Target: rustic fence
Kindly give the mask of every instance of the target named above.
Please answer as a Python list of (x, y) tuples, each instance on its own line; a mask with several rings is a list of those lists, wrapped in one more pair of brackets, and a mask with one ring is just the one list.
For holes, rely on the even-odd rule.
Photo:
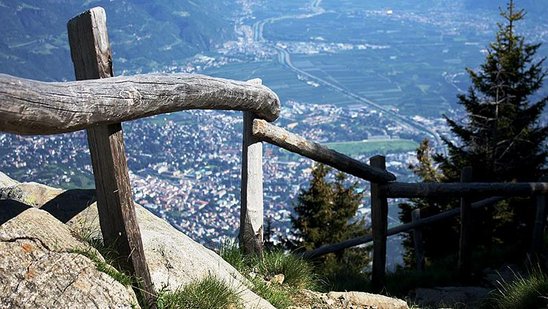
[[(461, 170), (461, 183), (406, 183), (390, 182), (382, 184), (371, 183), (371, 200), (372, 234), (358, 237), (335, 244), (329, 244), (303, 254), (305, 258), (312, 258), (366, 243), (373, 242), (372, 286), (379, 291), (384, 287), (386, 260), (386, 249), (387, 237), (399, 233), (413, 231), (417, 268), (422, 269), (424, 265), (421, 228), (425, 226), (455, 217), (460, 215), (460, 233), (457, 268), (460, 273), (468, 274), (470, 270), (471, 258), (471, 239), (473, 235), (472, 210), (491, 206), (508, 197), (534, 196), (536, 201), (536, 210), (530, 247), (530, 253), (537, 256), (543, 252), (544, 234), (546, 219), (546, 200), (548, 192), (548, 183), (544, 182), (520, 183), (472, 183), (472, 170), (469, 166)], [(455, 197), (460, 198), (460, 207), (427, 217), (421, 218), (419, 209), (412, 211), (412, 222), (387, 229), (388, 198), (437, 198), (448, 198)], [(384, 168), (384, 157), (378, 156), (371, 158), (371, 165), (380, 168)], [(474, 203), (470, 199), (482, 199)]]
[[(0, 74), (0, 131), (18, 134), (55, 134), (85, 129), (87, 133), (95, 181), (100, 224), (105, 244), (114, 247), (120, 256), (127, 257), (126, 269), (142, 279), (142, 287), (149, 299), (153, 298), (154, 292), (143, 249), (140, 232), (136, 220), (129, 179), (121, 122), (164, 113), (193, 109), (243, 110), (243, 132), (241, 186), (240, 247), (249, 254), (262, 252), (263, 207), (262, 142), (268, 142), (371, 182), (372, 225), (373, 235), (352, 239), (340, 244), (325, 246), (304, 255), (313, 257), (373, 240), (373, 284), (378, 287), (383, 286), (386, 258), (386, 239), (388, 235), (410, 230), (443, 218), (463, 214), (463, 226), (468, 222), (469, 196), (508, 196), (540, 194), (535, 233), (535, 248), (539, 249), (545, 218), (545, 195), (548, 191), (548, 183), (508, 184), (419, 184), (397, 183), (394, 175), (386, 171), (384, 157), (378, 156), (371, 158), (370, 166), (316, 143), (311, 142), (270, 123), (279, 116), (280, 104), (278, 97), (258, 80), (244, 82), (187, 74), (153, 75), (140, 75), (129, 77), (113, 77), (111, 52), (106, 26), (106, 16), (103, 8), (94, 8), (70, 20), (68, 24), (69, 41), (77, 82), (47, 83), (23, 79)], [(440, 195), (462, 197), (461, 210), (453, 210), (434, 217), (417, 219), (411, 223), (387, 230), (388, 197), (431, 197)], [(464, 266), (468, 253), (463, 251), (462, 260)], [(463, 244), (469, 235), (463, 231)], [(476, 202), (471, 207), (479, 207)]]

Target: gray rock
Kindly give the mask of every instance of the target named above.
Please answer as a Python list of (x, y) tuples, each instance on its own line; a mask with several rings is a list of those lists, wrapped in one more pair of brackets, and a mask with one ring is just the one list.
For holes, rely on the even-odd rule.
[[(136, 205), (136, 213), (141, 231), (146, 258), (154, 285), (157, 290), (162, 288), (171, 290), (175, 290), (191, 282), (211, 275), (224, 281), (239, 293), (244, 303), (244, 308), (274, 308), (272, 305), (252, 292), (247, 287), (250, 283), (234, 268), (215, 253), (194, 241), (173, 227), (162, 219), (157, 217), (141, 206)], [(34, 183), (23, 183), (11, 182), (0, 173), (0, 178), (10, 185), (6, 187), (0, 187), (0, 223), (2, 227), (13, 219), (22, 215), (31, 207), (36, 207), (45, 210), (51, 214), (50, 219), (57, 222), (56, 226), (63, 226), (63, 235), (70, 232), (81, 237), (100, 237), (100, 230), (97, 209), (93, 190), (69, 190), (65, 191)], [(32, 233), (38, 233), (46, 240), (53, 231), (42, 229), (37, 225), (25, 232), (34, 237)]]
[(121, 284), (105, 273), (98, 271), (95, 262), (74, 250), (89, 250), (95, 252), (85, 244), (73, 237), (68, 227), (44, 211), (33, 208), (28, 208), (13, 218), (0, 225), (0, 308), (127, 308), (138, 307), (138, 302), (132, 289)]
[[(214, 252), (208, 249), (177, 230), (165, 221), (157, 217), (141, 206), (136, 205), (136, 213), (141, 231), (144, 249), (152, 280), (156, 289), (163, 288), (173, 290), (207, 276), (212, 275), (224, 281), (241, 295), (245, 308), (275, 308), (247, 288), (249, 282), (234, 268)], [(96, 204), (93, 204), (66, 223), (77, 233), (91, 234), (99, 232), (98, 216)]]
[(407, 309), (409, 308), (406, 302), (402, 300), (381, 295), (362, 292), (335, 292), (323, 293), (307, 290), (301, 290), (299, 296), (302, 304), (295, 306), (291, 306), (290, 309)]
[(17, 184), (18, 182), (12, 179), (4, 173), (0, 172), (0, 187), (9, 187)]
[(337, 302), (340, 302), (349, 306), (355, 306), (351, 308), (365, 308), (388, 309), (407, 309), (409, 308), (406, 302), (402, 300), (381, 295), (374, 294), (363, 292), (329, 292), (327, 295), (328, 298)]

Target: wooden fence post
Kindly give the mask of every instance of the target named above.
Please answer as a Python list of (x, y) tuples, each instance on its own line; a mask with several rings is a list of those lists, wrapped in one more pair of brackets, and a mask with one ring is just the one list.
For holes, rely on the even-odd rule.
[(546, 220), (546, 206), (547, 196), (545, 195), (539, 194), (535, 196), (536, 202), (536, 212), (535, 221), (533, 229), (532, 245), (531, 250), (532, 255), (536, 258), (540, 256), (543, 252), (544, 237), (544, 233)]
[[(240, 246), (246, 254), (262, 254), (263, 248), (263, 180), (262, 157), (263, 155), (262, 142), (255, 138), (252, 133), (253, 121), (256, 117), (252, 112), (243, 112), (243, 135), (242, 158), (241, 185), (241, 198), (240, 229), (239, 238)], [(257, 84), (262, 84), (258, 78), (247, 82)]]
[[(141, 236), (135, 213), (129, 177), (121, 123), (109, 125), (101, 125), (87, 130), (88, 140), (95, 180), (99, 218), (104, 244), (115, 249), (120, 256), (124, 258), (123, 267), (141, 280), (142, 288), (145, 293), (145, 299), (149, 302), (154, 298), (154, 291), (148, 267), (145, 259)], [(113, 76), (112, 65), (112, 56), (106, 26), (106, 15), (103, 8), (96, 7), (70, 20), (67, 26), (72, 59), (74, 64), (76, 80), (107, 78)]]
[[(461, 215), (460, 216), (461, 221), (459, 246), (458, 263), (458, 268), (459, 272), (464, 278), (469, 277), (471, 268), (471, 251), (470, 242), (472, 234), (472, 228), (471, 203), (469, 198), (463, 197), (460, 200)], [(461, 182), (471, 182), (473, 178), (473, 172), (472, 167), (464, 167), (461, 172)]]
[[(387, 223), (388, 209), (387, 198), (381, 196), (380, 192), (379, 183), (371, 182), (371, 208), (372, 224), (373, 246), (372, 284), (372, 288), (377, 292), (379, 292), (384, 288), (385, 280), (386, 257), (387, 235)], [(386, 169), (384, 156), (375, 156), (370, 158), (370, 166), (384, 170)]]
[[(423, 271), (425, 263), (423, 239), (422, 232), (422, 228), (417, 227), (413, 229), (414, 249), (415, 256), (416, 260), (416, 266), (418, 271)], [(421, 218), (421, 209), (414, 209), (411, 214), (412, 218), (412, 223), (418, 222)]]

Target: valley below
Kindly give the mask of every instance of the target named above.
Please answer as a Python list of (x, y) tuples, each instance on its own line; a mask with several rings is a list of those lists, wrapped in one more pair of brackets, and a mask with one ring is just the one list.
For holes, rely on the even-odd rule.
[[(468, 82), (465, 67), (476, 69), (484, 58), (496, 29), (497, 11), (483, 9), (472, 12), (459, 1), (422, 1), (418, 3), (401, 3), (396, 1), (322, 0), (275, 1), (271, 0), (239, 0), (225, 21), (212, 12), (215, 29), (223, 29), (221, 39), (208, 39), (216, 30), (209, 29), (187, 40), (169, 24), (160, 23), (162, 14), (172, 15), (162, 2), (157, 3), (162, 9), (145, 7), (139, 16), (146, 16), (149, 28), (132, 25), (130, 31), (119, 20), (110, 24), (115, 73), (126, 75), (141, 73), (195, 73), (240, 80), (259, 78), (281, 98), (282, 114), (276, 124), (311, 140), (323, 143), (366, 163), (372, 155), (381, 154), (387, 156), (387, 169), (398, 177), (398, 181), (416, 181), (407, 166), (415, 161), (415, 149), (421, 140), (428, 137), (438, 152), (445, 152), (441, 138), (450, 136), (443, 115), (459, 120), (464, 116), (456, 102), (456, 95), (467, 90)], [(211, 111), (185, 111), (124, 123), (124, 131), (135, 201), (167, 220), (194, 239), (211, 247), (219, 246), (224, 239), (236, 237), (235, 229), (239, 224), (240, 167), (242, 117), (240, 113)], [(0, 170), (19, 181), (34, 181), (67, 188), (90, 188), (94, 185), (85, 131), (53, 136), (18, 136), (0, 133)], [(264, 161), (265, 218), (270, 219), (274, 241), (290, 235), (292, 207), (300, 190), (306, 187), (313, 162), (265, 144)], [(46, 69), (37, 73), (27, 68), (18, 73), (8, 60), (15, 55), (24, 61), (17, 66), (38, 67), (48, 54), (37, 55), (33, 50), (47, 51), (44, 45), (58, 47), (67, 66), (72, 65), (62, 33), (41, 40), (26, 39), (30, 45), (11, 44), (0, 50), (1, 72), (44, 80), (62, 80), (67, 78), (67, 70), (49, 76)], [(530, 40), (542, 43), (548, 42), (548, 23), (533, 15), (522, 30)], [(389, 248), (389, 267), (401, 263), (399, 238), (394, 235)], [(399, 224), (397, 200), (391, 200), (390, 226)], [(178, 18), (204, 17), (197, 12), (180, 8)], [(368, 218), (370, 201), (366, 193), (359, 215)], [(159, 42), (150, 38), (161, 34), (164, 28), (174, 32)], [(367, 182), (350, 177), (367, 193), (370, 187)], [(548, 45), (538, 50), (541, 57), (548, 55)], [(170, 51), (189, 47), (189, 54)], [(9, 35), (22, 35), (15, 28)], [(203, 23), (189, 23), (201, 29)], [(539, 96), (547, 93), (546, 85)], [(224, 1), (221, 9), (229, 6)]]

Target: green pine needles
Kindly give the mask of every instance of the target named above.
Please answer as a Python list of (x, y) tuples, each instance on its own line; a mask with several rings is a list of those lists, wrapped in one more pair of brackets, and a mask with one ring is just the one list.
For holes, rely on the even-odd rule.
[(535, 55), (540, 45), (526, 43), (525, 38), (515, 33), (516, 24), (524, 18), (524, 11), (515, 9), (514, 2), (510, 0), (505, 11), (500, 12), (505, 23), (499, 23), (495, 41), (491, 43), (484, 63), (478, 71), (467, 69), (472, 84), (467, 93), (458, 96), (458, 102), (466, 111), (467, 118), (461, 122), (445, 117), (453, 133), (460, 140), (458, 145), (445, 138), (449, 153), (448, 157), (436, 157), (444, 174), (449, 180), (458, 180), (458, 174), (463, 166), (473, 166), (477, 180), (486, 181), (535, 181), (542, 175), (547, 153), (545, 141), (548, 135), (548, 128), (540, 125), (538, 120), (546, 104), (548, 96), (533, 103), (529, 100), (542, 86), (546, 73), (543, 69), (544, 58), (536, 61)]
[[(454, 138), (445, 137), (444, 141), (449, 155), (433, 154), (427, 142), (423, 142), (417, 152), (419, 164), (411, 168), (423, 181), (458, 182), (462, 168), (468, 166), (473, 168), (474, 182), (489, 182), (538, 181), (546, 172), (547, 143), (548, 127), (542, 125), (539, 120), (548, 100), (548, 96), (539, 98), (538, 92), (542, 86), (546, 73), (543, 67), (545, 58), (537, 58), (536, 53), (541, 44), (529, 44), (524, 37), (516, 33), (516, 26), (525, 16), (524, 11), (515, 8), (514, 1), (510, 0), (505, 9), (501, 11), (502, 22), (498, 24), (495, 40), (489, 45), (485, 61), (478, 70), (466, 69), (472, 83), (467, 93), (458, 95), (458, 101), (466, 113), (463, 119), (446, 119)], [(534, 201), (530, 199), (510, 199), (491, 207), (474, 211), (474, 245), (477, 251), (484, 251), (488, 257), (501, 248), (506, 251), (504, 258), (516, 261), (523, 258), (529, 246), (531, 228), (534, 217)], [(433, 260), (455, 253), (458, 242), (458, 223), (456, 219), (442, 224), (429, 226), (423, 230), (426, 258)], [(411, 210), (419, 208), (423, 216), (429, 216), (458, 206), (458, 200), (430, 199), (416, 199), (402, 207), (401, 220), (409, 223)], [(407, 260), (409, 266), (412, 249), (409, 237), (406, 242)]]
[[(357, 190), (358, 182), (348, 184), (345, 173), (340, 172), (334, 175), (334, 181), (328, 181), (328, 175), (332, 169), (322, 164), (315, 164), (312, 170), (310, 182), (308, 188), (301, 190), (294, 208), (296, 215), (291, 218), (293, 229), (293, 239), (288, 241), (289, 249), (304, 250), (313, 250), (323, 245), (337, 243), (355, 237), (362, 236), (368, 233), (364, 219), (356, 216), (357, 210), (362, 203), (363, 193)], [(362, 248), (353, 248), (333, 253), (317, 258), (315, 262), (319, 272), (328, 277), (334, 273), (339, 273), (343, 270), (359, 273), (363, 272), (369, 261), (368, 249)]]

